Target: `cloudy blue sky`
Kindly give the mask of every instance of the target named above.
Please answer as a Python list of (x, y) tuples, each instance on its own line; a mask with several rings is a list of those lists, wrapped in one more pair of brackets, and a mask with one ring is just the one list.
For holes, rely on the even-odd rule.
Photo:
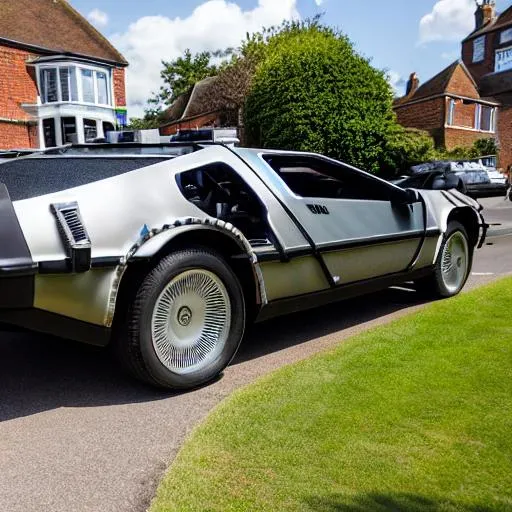
[[(127, 78), (129, 116), (141, 115), (145, 101), (151, 93), (159, 88), (160, 60), (177, 58), (187, 47), (193, 51), (210, 50), (237, 45), (247, 32), (255, 31), (262, 27), (279, 23), (282, 19), (303, 18), (324, 12), (324, 22), (337, 27), (350, 37), (359, 52), (370, 58), (375, 66), (388, 71), (390, 80), (398, 92), (402, 93), (405, 81), (412, 71), (416, 71), (424, 82), (458, 57), (460, 53), (460, 40), (474, 28), (475, 0), (369, 0), (365, 2), (357, 0), (114, 0), (71, 0), (72, 5), (90, 20), (123, 53), (130, 63)], [(502, 11), (512, 4), (511, 0), (497, 0), (498, 10)]]

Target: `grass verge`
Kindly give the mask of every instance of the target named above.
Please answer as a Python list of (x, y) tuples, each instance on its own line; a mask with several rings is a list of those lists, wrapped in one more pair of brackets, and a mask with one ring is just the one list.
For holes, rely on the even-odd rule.
[(234, 394), (214, 411), (186, 443), (159, 488), (150, 512), (187, 511), (418, 511), (512, 511), (512, 279), (430, 306), (421, 312), (353, 338), (335, 350), (281, 370)]

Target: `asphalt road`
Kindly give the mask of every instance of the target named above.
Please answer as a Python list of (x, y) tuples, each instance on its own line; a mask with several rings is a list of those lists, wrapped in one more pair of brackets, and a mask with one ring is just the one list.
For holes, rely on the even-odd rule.
[[(217, 382), (194, 392), (175, 394), (157, 392), (125, 378), (102, 350), (32, 334), (0, 334), (0, 510), (11, 512), (134, 511), (141, 512), (146, 509), (162, 474), (193, 427), (217, 404), (234, 390), (270, 371), (333, 346), (353, 334), (421, 307), (418, 296), (413, 290), (394, 289), (256, 326), (249, 333), (236, 360)], [(477, 255), (468, 287), (474, 287), (512, 272), (512, 237), (493, 238)]]
[(491, 233), (501, 234), (512, 234), (512, 201), (506, 200), (501, 196), (496, 197), (482, 198), (477, 200), (484, 206), (484, 215), (487, 223), (492, 224), (491, 229)]

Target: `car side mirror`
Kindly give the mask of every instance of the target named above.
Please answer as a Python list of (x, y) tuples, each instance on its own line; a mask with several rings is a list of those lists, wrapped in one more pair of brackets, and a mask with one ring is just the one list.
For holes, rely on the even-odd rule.
[(419, 195), (417, 191), (413, 189), (406, 189), (402, 191), (394, 196), (391, 202), (400, 206), (413, 204), (419, 201)]

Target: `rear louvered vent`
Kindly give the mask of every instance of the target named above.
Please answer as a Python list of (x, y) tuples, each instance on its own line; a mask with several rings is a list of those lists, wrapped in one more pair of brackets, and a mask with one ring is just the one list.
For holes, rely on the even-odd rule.
[(66, 210), (62, 210), (62, 214), (67, 225), (71, 233), (73, 240), (76, 244), (89, 243), (89, 241), (84, 227), (82, 223), (77, 209), (70, 209)]
[(78, 204), (75, 202), (72, 203), (51, 204), (52, 211), (56, 217), (60, 235), (66, 249), (66, 253), (68, 258), (68, 267), (70, 272), (84, 272), (90, 270), (91, 264), (91, 242), (81, 217)]

